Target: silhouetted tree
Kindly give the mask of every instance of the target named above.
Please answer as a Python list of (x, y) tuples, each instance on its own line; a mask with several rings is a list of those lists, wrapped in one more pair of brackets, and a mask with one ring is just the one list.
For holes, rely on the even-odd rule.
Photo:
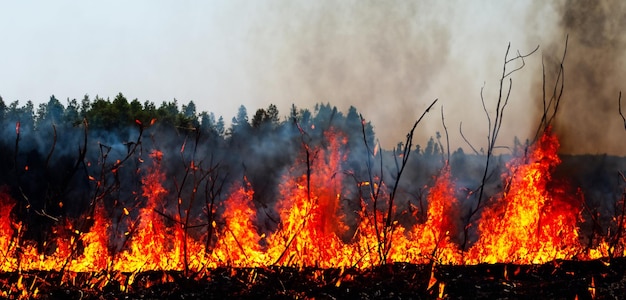
[(118, 120), (122, 126), (128, 126), (135, 121), (130, 117), (130, 106), (127, 100), (122, 93), (118, 93), (118, 94), (115, 98), (112, 103), (112, 112), (118, 114)]
[(183, 114), (186, 117), (191, 118), (195, 118), (196, 116), (196, 106), (195, 104), (192, 100), (186, 105), (183, 104), (182, 108)]
[(86, 93), (81, 101), (79, 113), (81, 118), (85, 118), (86, 117), (88, 112), (91, 108), (91, 101), (89, 97)]
[(64, 117), (65, 108), (56, 97), (52, 95), (47, 103), (40, 103), (37, 113), (37, 127), (41, 127), (38, 125), (48, 126), (52, 124), (58, 125), (63, 121)]
[(6, 108), (7, 108), (5, 103), (2, 97), (0, 95), (0, 123), (4, 122), (4, 118), (6, 113)]
[(248, 122), (248, 116), (246, 107), (243, 105), (241, 105), (238, 110), (237, 114), (234, 118), (233, 116), (230, 132), (231, 135), (238, 133), (245, 133), (249, 131), (250, 125)]
[(9, 125), (16, 125), (17, 122), (19, 122), (21, 130), (28, 130), (34, 128), (34, 119), (35, 115), (34, 108), (34, 104), (29, 99), (24, 106), (19, 106), (19, 100), (15, 100), (14, 102), (10, 103), (9, 107), (7, 108), (5, 117)]
[(225, 132), (225, 124), (224, 120), (222, 116), (220, 116), (215, 126), (216, 132), (217, 132), (219, 136), (224, 136)]
[(279, 119), (278, 115), (279, 113), (277, 108), (274, 104), (270, 104), (267, 109), (258, 109), (255, 114), (251, 122), (252, 128), (259, 128), (265, 125), (269, 125), (276, 126), (278, 125)]
[(424, 150), (424, 154), (425, 156), (429, 156), (438, 155), (440, 152), (439, 145), (432, 136), (428, 141), (427, 144), (426, 148)]
[(63, 122), (65, 126), (75, 126), (81, 123), (81, 119), (79, 115), (79, 106), (78, 102), (75, 98), (71, 100), (68, 97), (67, 102), (67, 106), (64, 113)]
[(265, 121), (268, 117), (268, 115), (266, 111), (264, 109), (260, 108), (261, 109), (258, 109), (252, 119), (251, 124), (253, 128), (259, 128)]

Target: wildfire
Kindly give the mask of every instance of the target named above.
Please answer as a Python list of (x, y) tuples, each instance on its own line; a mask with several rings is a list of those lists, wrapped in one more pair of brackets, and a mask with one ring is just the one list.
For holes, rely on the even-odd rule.
[(234, 187), (228, 200), (225, 204), (226, 206), (223, 216), (225, 223), (224, 229), (219, 237), (213, 253), (218, 262), (226, 263), (228, 265), (240, 267), (257, 267), (265, 262), (264, 254), (259, 243), (260, 237), (254, 224), (256, 217), (256, 211), (252, 203), (254, 192), (249, 182), (244, 177), (244, 186)]
[(508, 187), (503, 193), (499, 201), (484, 211), (479, 226), (480, 238), (467, 254), (469, 263), (481, 263), (512, 262), (526, 264), (536, 264), (558, 259), (572, 258), (582, 251), (578, 238), (577, 219), (579, 211), (574, 204), (577, 199), (547, 188), (551, 180), (551, 172), (560, 162), (557, 152), (559, 145), (557, 137), (547, 131), (534, 147), (528, 156), (514, 159), (508, 165), (509, 172), (503, 180), (507, 183)]
[(6, 191), (0, 191), (0, 238), (0, 256), (2, 260), (1, 266), (3, 270), (11, 269), (15, 263), (14, 259), (15, 249), (16, 246), (14, 236), (21, 226), (19, 222), (14, 223), (11, 214), (11, 212), (15, 204)]
[(409, 253), (414, 253), (412, 261), (416, 261), (428, 262), (430, 259), (443, 264), (459, 264), (461, 259), (458, 249), (450, 239), (451, 234), (457, 232), (455, 221), (458, 217), (457, 210), (457, 201), (454, 194), (454, 186), (450, 177), (450, 167), (446, 164), (437, 178), (434, 185), (430, 190), (428, 201), (429, 205), (427, 215), (427, 221), (414, 227), (410, 234), (412, 243), (406, 248)]
[(156, 212), (164, 210), (160, 207), (167, 192), (167, 190), (161, 185), (165, 178), (160, 169), (160, 165), (163, 154), (159, 151), (154, 151), (150, 156), (153, 160), (153, 164), (148, 173), (143, 180), (143, 194), (147, 201), (146, 205), (139, 210), (140, 219), (138, 225), (133, 229), (133, 233), (131, 237), (129, 249), (121, 253), (120, 258), (116, 261), (116, 265), (115, 269), (126, 272), (131, 272), (139, 270), (182, 270), (184, 264), (181, 248), (183, 242), (178, 225), (171, 228), (166, 228), (163, 219)]
[[(282, 182), (276, 207), (279, 217), (275, 232), (262, 234), (257, 227), (257, 212), (254, 201), (254, 189), (245, 177), (239, 185), (232, 187), (220, 218), (207, 225), (216, 230), (214, 243), (203, 242), (187, 234), (179, 215), (170, 216), (164, 212), (168, 192), (162, 183), (167, 179), (161, 170), (162, 152), (154, 151), (150, 156), (152, 163), (142, 178), (144, 206), (133, 211), (123, 208), (125, 216), (138, 215), (135, 221), (127, 224), (127, 241), (121, 251), (111, 251), (112, 223), (102, 202), (95, 203), (93, 211), (87, 218), (92, 222), (85, 232), (76, 229), (74, 220), (63, 220), (54, 228), (56, 240), (46, 242), (46, 246), (55, 250), (42, 255), (30, 241), (22, 239), (22, 223), (11, 214), (15, 203), (6, 190), (0, 191), (0, 271), (7, 272), (39, 270), (128, 273), (156, 270), (190, 270), (198, 274), (215, 267), (311, 266), (325, 268), (367, 268), (389, 262), (456, 264), (502, 263), (538, 264), (558, 259), (592, 259), (605, 251), (585, 252), (580, 243), (577, 224), (580, 208), (576, 198), (557, 188), (551, 188), (551, 173), (560, 162), (557, 152), (559, 145), (557, 137), (548, 130), (525, 156), (513, 159), (507, 165), (508, 170), (502, 177), (505, 187), (501, 194), (492, 198), (482, 210), (478, 223), (478, 237), (464, 253), (453, 238), (462, 231), (459, 224), (461, 204), (456, 197), (456, 188), (448, 163), (443, 167), (428, 190), (426, 218), (411, 228), (405, 228), (397, 220), (387, 221), (386, 211), (373, 205), (373, 200), (383, 204), (390, 200), (384, 185), (376, 198), (361, 199), (361, 210), (349, 216), (343, 212), (341, 204), (345, 181), (342, 165), (348, 155), (345, 135), (335, 130), (325, 132), (325, 143), (316, 148), (306, 148), (309, 159), (298, 161)], [(356, 227), (351, 232), (345, 221), (348, 217), (359, 219)], [(377, 186), (375, 182), (359, 181), (359, 187)], [(444, 284), (439, 284), (439, 293), (443, 294)], [(392, 207), (392, 213), (397, 214), (397, 207)]]
[(278, 203), (278, 208), (281, 220), (280, 228), (277, 232), (269, 236), (267, 240), (268, 247), (267, 252), (274, 262), (280, 265), (317, 266), (325, 268), (350, 265), (351, 255), (347, 245), (341, 241), (340, 236), (346, 229), (339, 211), (340, 206), (341, 186), (343, 177), (340, 164), (346, 158), (341, 148), (346, 144), (345, 136), (332, 130), (326, 133), (326, 139), (329, 145), (324, 149), (317, 149), (313, 158), (304, 166), (307, 170), (304, 175), (286, 178), (281, 188), (281, 199)]

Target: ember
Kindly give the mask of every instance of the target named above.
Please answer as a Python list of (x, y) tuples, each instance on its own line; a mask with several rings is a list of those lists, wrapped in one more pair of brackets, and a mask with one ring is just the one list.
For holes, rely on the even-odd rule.
[(502, 194), (501, 199), (484, 212), (479, 225), (480, 238), (467, 253), (468, 263), (506, 263), (539, 264), (558, 259), (573, 259), (584, 250), (579, 241), (577, 226), (577, 218), (581, 210), (580, 205), (576, 205), (576, 197), (562, 194), (556, 189), (549, 190), (547, 187), (551, 180), (551, 172), (561, 162), (556, 153), (559, 145), (556, 136), (547, 131), (527, 157), (517, 158), (508, 163), (509, 175), (504, 180), (508, 186)]
[[(38, 295), (40, 285), (38, 272), (52, 272), (43, 276), (80, 289), (115, 289), (114, 293), (169, 284), (185, 272), (187, 278), (206, 279), (213, 278), (215, 270), (228, 267), (233, 273), (227, 277), (243, 279), (253, 285), (268, 280), (267, 268), (276, 266), (306, 268), (339, 269), (338, 273), (315, 272), (310, 275), (330, 285), (347, 286), (358, 276), (355, 270), (371, 270), (382, 264), (445, 265), (465, 265), (513, 263), (524, 265), (543, 264), (559, 260), (592, 260), (608, 255), (602, 245), (589, 249), (580, 244), (577, 224), (582, 208), (575, 197), (565, 194), (558, 187), (550, 189), (552, 171), (559, 163), (557, 137), (548, 130), (526, 155), (510, 160), (503, 178), (507, 188), (494, 198), (482, 214), (478, 223), (479, 237), (465, 253), (453, 239), (461, 233), (456, 223), (461, 206), (455, 195), (455, 187), (449, 165), (445, 164), (429, 189), (425, 221), (407, 229), (397, 222), (387, 229), (381, 218), (383, 210), (376, 211), (364, 198), (353, 237), (346, 238), (344, 233), (350, 230), (340, 207), (344, 182), (341, 167), (348, 154), (345, 148), (346, 137), (334, 128), (325, 133), (325, 147), (304, 150), (315, 154), (305, 165), (304, 175), (295, 175), (299, 166), (295, 166), (287, 173), (280, 187), (280, 201), (276, 204), (280, 219), (278, 228), (266, 235), (260, 233), (254, 200), (254, 190), (246, 178), (231, 189), (222, 214), (223, 224), (211, 223), (211, 228), (218, 229), (214, 243), (208, 248), (198, 239), (185, 234), (180, 217), (173, 217), (173, 226), (165, 226), (166, 209), (163, 205), (167, 192), (161, 183), (167, 180), (161, 170), (162, 152), (154, 151), (150, 156), (151, 164), (141, 182), (145, 205), (137, 211), (136, 221), (127, 228), (128, 241), (121, 251), (112, 252), (112, 224), (103, 205), (96, 202), (89, 230), (84, 232), (74, 228), (69, 219), (54, 228), (54, 239), (46, 242), (54, 251), (40, 252), (34, 244), (22, 238), (23, 224), (10, 214), (15, 202), (5, 189), (0, 195), (2, 217), (0, 247), (2, 251), (2, 271), (6, 274), (20, 274), (15, 285), (3, 293), (5, 297)], [(459, 284), (440, 273), (445, 267), (436, 267), (426, 288), (442, 295)], [(504, 279), (519, 278), (521, 266), (514, 270), (506, 266), (500, 274)], [(390, 247), (386, 260), (382, 262), (378, 247)], [(594, 276), (588, 291), (593, 294), (598, 283)], [(381, 245), (381, 236), (388, 233), (389, 244)], [(124, 208), (124, 215), (129, 215), (128, 209)], [(380, 198), (390, 197), (381, 193)], [(366, 182), (368, 186), (378, 183)]]
[[(0, 189), (0, 296), (8, 298), (89, 297), (202, 297), (212, 293), (233, 297), (287, 296), (293, 298), (397, 298), (418, 295), (445, 298), (463, 294), (472, 298), (545, 296), (590, 298), (625, 291), (626, 209), (623, 188), (626, 177), (617, 183), (611, 210), (586, 200), (584, 189), (554, 175), (561, 163), (558, 136), (550, 130), (559, 99), (546, 106), (535, 140), (512, 150), (512, 157), (494, 168), (494, 146), (507, 98), (498, 104), (490, 132), (487, 154), (464, 155), (461, 151), (445, 157), (439, 133), (422, 152), (412, 141), (419, 122), (438, 100), (433, 101), (408, 133), (406, 142), (389, 152), (374, 143), (373, 127), (352, 108), (346, 117), (328, 105), (318, 107), (314, 119), (309, 112), (292, 109), (292, 121), (278, 122), (276, 106), (257, 112), (251, 126), (243, 109), (227, 136), (216, 128), (202, 128), (178, 114), (173, 118), (187, 126), (172, 126), (147, 115), (132, 119), (132, 129), (119, 129), (136, 140), (130, 142), (109, 136), (102, 126), (91, 134), (86, 117), (81, 126), (65, 127), (67, 131), (83, 133), (77, 160), (65, 153), (55, 156), (58, 128), (52, 123), (51, 149), (43, 160), (36, 155), (42, 134), (17, 120), (13, 162), (0, 161), (11, 166), (12, 180)], [(485, 167), (482, 181), (476, 182), (468, 163), (480, 160)], [(38, 134), (24, 156), (19, 147), (28, 134)], [(505, 59), (506, 66), (527, 56)], [(76, 136), (64, 135), (65, 142), (75, 140)], [(520, 69), (503, 73), (503, 79)], [(117, 105), (126, 101), (120, 93)]]

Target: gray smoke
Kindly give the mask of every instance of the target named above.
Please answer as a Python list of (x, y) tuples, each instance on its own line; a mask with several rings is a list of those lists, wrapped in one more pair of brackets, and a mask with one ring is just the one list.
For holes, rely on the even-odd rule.
[[(599, 154), (604, 153), (624, 155), (626, 147), (626, 133), (618, 109), (618, 94), (624, 87), (623, 79), (626, 74), (624, 51), (626, 44), (626, 4), (622, 1), (589, 1), (567, 0), (554, 5), (558, 23), (556, 29), (550, 33), (551, 39), (544, 47), (548, 92), (553, 86), (556, 69), (563, 53), (566, 34), (569, 38), (564, 66), (565, 74), (564, 93), (555, 124), (555, 129), (561, 141), (561, 152), (576, 154)], [(535, 94), (541, 97), (541, 90), (537, 89)], [(542, 1), (539, 5), (545, 5)]]
[[(617, 109), (617, 101), (624, 64), (621, 53), (624, 43), (624, 4), (618, 1), (587, 2), (563, 1), (557, 3), (531, 2), (478, 3), (422, 1), (396, 1), (388, 2), (366, 1), (345, 2), (323, 1), (298, 3), (272, 0), (271, 5), (260, 6), (251, 17), (253, 25), (248, 33), (249, 51), (245, 63), (249, 78), (254, 78), (247, 87), (254, 92), (260, 107), (275, 102), (283, 112), (293, 103), (301, 107), (310, 108), (316, 103), (331, 103), (344, 111), (352, 105), (374, 124), (377, 135), (385, 148), (390, 148), (403, 139), (412, 124), (434, 98), (441, 99), (438, 105), (444, 105), (453, 150), (465, 146), (458, 132), (458, 123), (463, 122), (465, 134), (477, 148), (485, 147), (487, 121), (480, 103), (480, 88), (485, 87), (484, 98), (490, 113), (494, 113), (503, 58), (507, 45), (511, 44), (510, 58), (519, 51), (524, 54), (540, 45), (540, 51), (527, 59), (525, 68), (511, 77), (514, 83), (498, 144), (511, 145), (515, 136), (522, 140), (533, 137), (541, 115), (541, 61), (545, 62), (548, 92), (553, 86), (555, 73), (565, 45), (565, 36), (569, 35), (568, 53), (565, 62), (565, 93), (555, 125), (566, 153), (599, 153), (622, 154), (626, 141), (621, 138), (623, 129)], [(440, 114), (432, 114), (426, 118), (417, 133), (418, 142), (423, 144), (438, 131), (442, 132)]]
[[(391, 148), (396, 142), (404, 139), (406, 132), (423, 110), (435, 97), (423, 96), (449, 58), (450, 34), (447, 20), (429, 12), (442, 10), (442, 5), (432, 1), (395, 1), (391, 3), (376, 1), (339, 2), (331, 1), (301, 2), (297, 3), (276, 1), (268, 10), (260, 13), (262, 21), (256, 22), (259, 26), (250, 33), (252, 50), (267, 56), (252, 55), (256, 61), (250, 62), (261, 96), (266, 95), (261, 101), (278, 102), (279, 107), (289, 107), (292, 103), (305, 108), (310, 108), (316, 103), (329, 103), (345, 111), (350, 106), (354, 106), (379, 129), (380, 137)], [(426, 137), (434, 135), (432, 130)]]

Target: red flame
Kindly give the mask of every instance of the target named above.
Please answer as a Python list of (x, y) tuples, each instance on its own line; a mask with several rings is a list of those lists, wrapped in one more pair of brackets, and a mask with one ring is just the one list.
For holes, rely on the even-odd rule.
[(484, 211), (479, 225), (480, 237), (477, 243), (470, 249), (468, 257), (469, 263), (488, 262), (542, 263), (556, 259), (570, 259), (583, 250), (578, 240), (577, 219), (580, 209), (575, 206), (576, 199), (547, 188), (551, 180), (551, 172), (560, 162), (557, 152), (559, 145), (556, 136), (547, 131), (526, 157), (516, 158), (508, 164), (509, 173), (504, 179), (508, 186), (500, 200)]
[[(124, 217), (138, 216), (128, 227), (127, 242), (120, 252), (111, 251), (111, 221), (102, 202), (95, 204), (93, 213), (86, 217), (93, 222), (86, 233), (73, 228), (71, 220), (60, 221), (54, 229), (57, 238), (45, 245), (54, 251), (41, 255), (32, 243), (21, 238), (22, 224), (10, 215), (15, 203), (6, 190), (0, 192), (0, 270), (6, 272), (29, 270), (65, 270), (75, 272), (95, 272), (103, 270), (133, 273), (152, 270), (191, 270), (198, 273), (220, 266), (260, 267), (269, 265), (366, 268), (389, 262), (427, 263), (434, 262), (445, 264), (512, 263), (535, 264), (560, 259), (591, 259), (607, 255), (607, 242), (602, 243), (593, 249), (587, 249), (580, 244), (577, 224), (581, 209), (577, 198), (552, 185), (552, 171), (560, 162), (557, 152), (559, 144), (555, 135), (547, 131), (525, 156), (513, 159), (507, 165), (508, 171), (503, 175), (504, 191), (488, 201), (477, 221), (478, 238), (464, 253), (454, 239), (460, 232), (460, 204), (455, 195), (456, 189), (449, 166), (445, 165), (428, 191), (426, 217), (411, 228), (404, 228), (397, 220), (388, 221), (384, 204), (390, 200), (384, 186), (379, 188), (375, 182), (361, 182), (358, 186), (372, 186), (381, 191), (375, 200), (382, 205), (374, 209), (371, 198), (361, 200), (362, 209), (353, 216), (359, 219), (351, 237), (346, 235), (349, 231), (341, 205), (345, 171), (341, 167), (348, 154), (346, 148), (347, 139), (341, 132), (330, 130), (325, 133), (326, 144), (314, 149), (307, 148), (309, 160), (301, 159), (283, 179), (276, 208), (280, 217), (276, 230), (262, 235), (257, 228), (257, 210), (253, 201), (254, 191), (245, 177), (241, 184), (232, 188), (220, 219), (209, 226), (216, 231), (214, 243), (205, 243), (187, 234), (178, 215), (170, 216), (163, 211), (168, 192), (162, 184), (166, 179), (161, 170), (162, 153), (156, 150), (150, 155), (152, 162), (142, 180), (145, 205), (133, 211), (123, 207)], [(397, 207), (391, 207), (395, 216), (399, 213)], [(76, 247), (78, 241), (85, 247)]]
[(339, 211), (339, 202), (341, 195), (342, 174), (340, 164), (346, 158), (340, 149), (346, 144), (346, 137), (332, 130), (325, 133), (329, 146), (324, 150), (320, 149), (306, 167), (309, 171), (304, 175), (286, 178), (281, 188), (282, 199), (279, 200), (278, 208), (281, 220), (281, 229), (267, 238), (269, 259), (281, 265), (292, 265), (329, 267), (342, 265), (343, 258), (341, 254), (343, 244), (339, 237), (346, 229)]

